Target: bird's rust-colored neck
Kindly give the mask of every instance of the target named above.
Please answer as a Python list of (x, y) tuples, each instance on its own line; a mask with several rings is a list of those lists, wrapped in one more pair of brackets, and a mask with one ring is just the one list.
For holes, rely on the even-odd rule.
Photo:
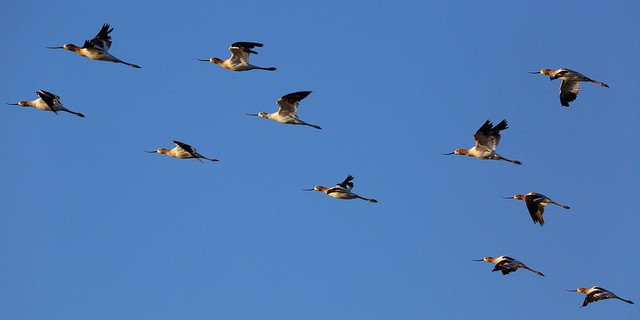
[(540, 72), (540, 74), (552, 76), (556, 74), (556, 71), (555, 70), (547, 69), (542, 69)]
[(218, 58), (214, 57), (213, 56), (210, 60), (210, 62), (217, 64), (222, 66), (224, 62), (224, 61)]
[(73, 44), (65, 44), (62, 48), (66, 50), (72, 51), (78, 54), (80, 54), (80, 50), (83, 48), (77, 46)]

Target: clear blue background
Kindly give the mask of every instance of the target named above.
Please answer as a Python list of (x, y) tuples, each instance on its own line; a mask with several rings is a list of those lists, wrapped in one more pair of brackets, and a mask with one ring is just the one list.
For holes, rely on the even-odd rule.
[[(630, 319), (640, 314), (638, 306), (606, 300), (580, 308), (585, 295), (565, 290), (599, 285), (639, 304), (640, 218), (638, 214), (639, 62), (640, 4), (636, 1), (435, 2), (359, 1), (217, 1), (147, 2), (5, 1), (0, 15), (1, 103), (36, 99), (35, 91), (43, 89), (59, 95), (66, 108), (86, 114), (86, 118), (6, 105), (0, 107), (0, 133), (3, 143), (0, 195), (0, 317), (4, 319), (493, 319), (501, 315), (519, 319)], [(473, 134), (486, 119), (510, 121), (497, 152), (524, 165), (440, 154), (473, 146)], [(104, 22), (114, 27), (111, 53), (124, 61), (140, 65), (142, 69), (84, 58), (71, 52), (45, 48), (70, 43), (79, 45), (96, 35)], [(570, 108), (561, 107), (557, 93), (560, 82), (526, 72), (567, 67), (610, 85), (608, 89), (586, 82)], [(284, 94), (304, 90), (314, 91), (299, 106), (300, 119), (322, 126), (323, 130), (282, 124), (244, 114), (277, 111), (276, 100)], [(251, 63), (279, 70), (234, 72), (195, 59), (229, 58), (228, 46), (239, 40), (265, 43)], [(500, 198), (534, 191), (572, 208), (547, 207), (544, 228), (533, 224), (523, 202)], [(301, 189), (340, 183), (348, 174), (355, 175), (355, 193), (380, 200), (375, 204), (359, 200), (344, 201)], [(470, 260), (507, 254), (546, 274), (544, 278), (524, 270), (505, 276), (491, 272), (493, 264)], [(182, 160), (143, 151), (173, 147), (172, 139), (191, 144), (203, 155), (220, 159), (217, 163)]]

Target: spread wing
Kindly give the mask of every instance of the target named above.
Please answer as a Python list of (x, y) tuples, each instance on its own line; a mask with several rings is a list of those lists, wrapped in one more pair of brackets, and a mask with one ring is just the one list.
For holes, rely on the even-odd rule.
[(248, 64), (249, 58), (249, 54), (253, 51), (240, 47), (231, 46), (229, 49), (230, 53), (231, 51), (230, 63), (235, 64), (241, 64), (245, 65)]
[(353, 183), (351, 182), (354, 178), (353, 176), (349, 175), (348, 176), (343, 182), (342, 182), (336, 185), (336, 187), (340, 187), (345, 189), (350, 190), (353, 188)]
[(196, 149), (193, 147), (187, 144), (177, 141), (171, 141), (178, 146), (183, 149), (194, 157), (197, 158), (197, 156)]
[(507, 260), (503, 260), (497, 263), (492, 271), (501, 271), (503, 275), (516, 271), (517, 269), (518, 268), (514, 267), (512, 261)]
[(612, 298), (615, 295), (613, 295), (609, 292), (600, 288), (596, 287), (596, 290), (590, 292), (585, 298), (584, 302), (582, 306), (584, 307), (585, 306), (589, 303), (598, 301), (604, 299)]
[(60, 106), (62, 106), (58, 96), (46, 91), (42, 90), (39, 91), (35, 93), (50, 107), (51, 111), (52, 111), (57, 114), (57, 112), (53, 106), (57, 104)]
[(300, 101), (307, 97), (312, 91), (302, 91), (298, 92), (290, 93), (282, 97), (276, 102), (279, 107), (279, 114), (284, 115), (290, 115), (297, 118), (297, 109)]
[(231, 47), (236, 47), (244, 49), (245, 52), (251, 53), (258, 54), (258, 53), (250, 49), (252, 49), (256, 47), (263, 47), (263, 44), (259, 43), (251, 42), (236, 42), (232, 44)]
[(569, 102), (574, 101), (577, 97), (579, 91), (580, 85), (580, 81), (567, 80), (563, 80), (560, 87), (560, 96), (561, 104), (566, 107), (569, 107)]
[(492, 123), (488, 119), (474, 135), (474, 139), (476, 142), (476, 148), (487, 148), (492, 151), (495, 151), (500, 141), (500, 131), (507, 129), (507, 120), (502, 120), (499, 124), (494, 127)]
[(43, 90), (38, 91), (40, 92), (36, 92), (37, 95), (44, 100), (47, 104), (54, 103), (61, 105), (60, 99), (59, 96)]
[(539, 194), (535, 193), (530, 193), (525, 196), (525, 201), (527, 208), (534, 223), (539, 223), (542, 227), (544, 224), (544, 220), (542, 215), (543, 215), (546, 205), (546, 203), (541, 202), (545, 197)]
[(113, 28), (109, 29), (110, 25), (105, 23), (102, 28), (99, 32), (93, 39), (85, 41), (83, 48), (93, 48), (101, 50), (105, 52), (109, 50), (112, 42), (109, 33), (113, 31)]

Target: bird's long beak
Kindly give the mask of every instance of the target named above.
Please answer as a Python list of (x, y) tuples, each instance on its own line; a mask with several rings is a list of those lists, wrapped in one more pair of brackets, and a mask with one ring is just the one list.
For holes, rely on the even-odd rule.
[(578, 290), (576, 289), (572, 289), (574, 290), (566, 290), (569, 292), (578, 292)]
[(314, 191), (314, 189), (301, 189), (304, 191)]
[(157, 151), (146, 151), (144, 152), (151, 153), (157, 153)]
[(483, 259), (475, 260), (477, 259), (472, 259), (472, 261), (485, 261)]
[(508, 199), (516, 199), (513, 197), (504, 197), (503, 195), (503, 198)]
[(53, 49), (61, 49), (65, 48), (61, 46), (59, 47), (48, 47), (46, 48)]
[(20, 105), (16, 103), (15, 104), (11, 103), (10, 103), (5, 103), (8, 105)]
[(252, 116), (258, 116), (258, 114), (252, 114), (246, 113), (247, 115)]
[(540, 74), (540, 72), (538, 71), (536, 72), (529, 72), (527, 73), (534, 74)]
[(455, 153), (456, 152), (453, 152), (449, 153), (442, 153), (442, 155), (451, 155)]
[(207, 59), (200, 59), (196, 58), (197, 60), (202, 61), (208, 62), (211, 60)]

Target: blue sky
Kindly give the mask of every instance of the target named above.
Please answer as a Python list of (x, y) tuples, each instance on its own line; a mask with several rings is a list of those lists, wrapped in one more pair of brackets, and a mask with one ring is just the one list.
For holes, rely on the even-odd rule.
[[(1, 107), (0, 132), (4, 142), (0, 189), (3, 205), (0, 224), (0, 315), (8, 319), (491, 319), (501, 312), (517, 318), (628, 319), (638, 315), (638, 306), (605, 300), (580, 308), (585, 295), (565, 290), (599, 285), (637, 303), (639, 252), (638, 180), (639, 96), (633, 76), (639, 72), (638, 2), (558, 1), (477, 3), (318, 1), (297, 2), (277, 1), (147, 3), (112, 1), (108, 3), (16, 1), (5, 3), (0, 18), (1, 53), (4, 76), (0, 78), (2, 103), (36, 99), (35, 91), (46, 90), (59, 95), (66, 108), (86, 114), (84, 118), (7, 105)], [(440, 154), (473, 146), (473, 133), (487, 120), (509, 120), (497, 152), (524, 165)], [(84, 58), (71, 52), (45, 48), (92, 39), (104, 22), (113, 26), (111, 54), (142, 69)], [(279, 68), (275, 71), (233, 72), (195, 58), (229, 57), (228, 45), (239, 40), (265, 43), (251, 63)], [(558, 95), (559, 82), (526, 72), (567, 67), (610, 85), (608, 89), (586, 82), (570, 108), (561, 107)], [(314, 91), (300, 104), (299, 117), (324, 129), (286, 125), (244, 114), (277, 111), (276, 100), (286, 93), (305, 90)], [(533, 224), (523, 202), (500, 197), (539, 191), (571, 209), (547, 208), (544, 228)], [(301, 189), (340, 183), (349, 174), (355, 176), (354, 192), (380, 201), (339, 200)], [(490, 272), (494, 265), (470, 259), (509, 254), (546, 275), (542, 278), (524, 269), (506, 276)], [(188, 143), (219, 163), (182, 160), (143, 151), (172, 147), (172, 139)]]

